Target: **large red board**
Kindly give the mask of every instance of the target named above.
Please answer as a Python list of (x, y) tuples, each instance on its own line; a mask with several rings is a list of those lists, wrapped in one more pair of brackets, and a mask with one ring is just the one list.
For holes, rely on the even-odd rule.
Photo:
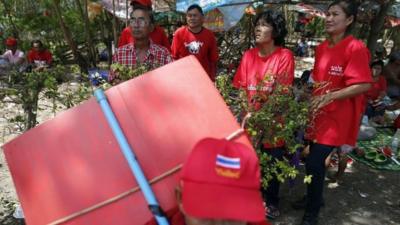
[[(92, 98), (81, 105), (60, 114), (55, 118), (25, 133), (3, 146), (6, 157), (28, 225), (40, 225), (47, 224), (108, 199), (137, 186), (136, 182), (125, 160), (96, 100)], [(230, 111), (195, 57), (187, 57), (121, 84), (106, 91), (109, 102), (120, 124), (146, 175), (149, 180), (181, 164), (196, 142), (205, 137), (223, 138), (236, 131), (239, 127)], [(71, 225), (140, 225), (152, 218), (141, 192), (136, 193), (65, 223)], [(167, 210), (175, 206), (174, 191), (178, 175), (177, 173), (151, 186), (162, 207)], [(247, 138), (243, 137), (237, 140), (250, 146)]]

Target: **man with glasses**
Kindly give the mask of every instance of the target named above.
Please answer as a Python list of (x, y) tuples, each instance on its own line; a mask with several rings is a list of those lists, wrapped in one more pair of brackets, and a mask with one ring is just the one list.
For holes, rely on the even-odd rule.
[[(130, 43), (119, 48), (118, 48), (113, 56), (113, 62), (133, 68), (134, 68), (140, 65), (144, 65), (151, 70), (169, 63), (173, 61), (170, 52), (164, 47), (153, 43), (149, 36), (154, 24), (153, 18), (151, 12), (147, 7), (139, 7), (134, 8), (131, 14), (130, 25), (132, 29), (132, 35), (135, 39), (135, 43)], [(109, 78), (110, 80), (114, 80), (116, 74), (112, 71)]]
[[(154, 43), (165, 47), (170, 51), (171, 46), (167, 36), (163, 28), (157, 25), (155, 25), (151, 31), (150, 34), (150, 38)], [(135, 38), (132, 35), (132, 30), (131, 26), (127, 26), (121, 33), (118, 43), (118, 47), (121, 47), (127, 44), (135, 42)], [(141, 7), (145, 7), (149, 9), (151, 12), (152, 8), (152, 4), (151, 0), (132, 0), (131, 3), (132, 8)]]
[(189, 55), (194, 55), (200, 62), (212, 81), (215, 80), (217, 60), (218, 60), (218, 50), (216, 40), (213, 32), (203, 27), (204, 19), (204, 15), (201, 7), (196, 4), (192, 4), (188, 9), (186, 15), (187, 25), (180, 28), (175, 32), (172, 44), (171, 50), (173, 58), (176, 59), (182, 58)]

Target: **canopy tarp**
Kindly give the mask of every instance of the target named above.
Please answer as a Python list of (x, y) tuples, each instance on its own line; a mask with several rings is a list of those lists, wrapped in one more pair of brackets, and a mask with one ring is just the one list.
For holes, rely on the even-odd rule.
[(289, 5), (289, 10), (295, 11), (301, 13), (307, 14), (311, 14), (312, 16), (325, 17), (325, 13), (324, 11), (326, 7), (327, 6), (321, 5), (313, 5), (301, 3), (294, 5)]

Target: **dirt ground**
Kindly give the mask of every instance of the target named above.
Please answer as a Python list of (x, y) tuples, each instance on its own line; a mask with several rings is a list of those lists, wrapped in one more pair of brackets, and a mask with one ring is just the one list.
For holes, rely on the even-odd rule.
[[(396, 225), (400, 224), (400, 172), (376, 170), (355, 161), (347, 170), (341, 182), (337, 183), (331, 183), (327, 178), (324, 193), (325, 206), (321, 210), (319, 221), (320, 225)], [(305, 192), (305, 185), (302, 184), (301, 175), (296, 181), (295, 187), (289, 188), (289, 184), (283, 184), (281, 190), (281, 216), (275, 220), (271, 222), (275, 225), (285, 225), (300, 224), (303, 213), (303, 211), (294, 210), (291, 206), (292, 202), (302, 197)], [(331, 168), (329, 173), (333, 173), (338, 168)]]
[[(321, 225), (396, 225), (400, 224), (400, 172), (376, 170), (355, 161), (347, 170), (342, 182), (338, 184), (326, 182), (326, 186), (324, 196), (326, 206), (322, 208), (319, 223)], [(0, 151), (0, 225), (13, 225), (20, 224), (18, 220), (13, 219), (12, 214), (18, 201), (14, 186), (2, 151)], [(300, 175), (291, 189), (287, 183), (281, 185), (281, 216), (275, 220), (271, 222), (275, 225), (294, 225), (299, 224), (302, 216), (303, 211), (297, 211), (291, 208), (290, 203), (300, 198), (304, 194), (305, 186), (302, 181), (302, 177)], [(12, 104), (1, 105), (0, 116), (0, 145), (2, 145), (14, 137), (19, 134), (17, 127), (9, 124), (7, 120), (13, 115), (21, 109)], [(46, 102), (41, 102), (40, 105), (42, 109), (39, 116), (39, 123), (55, 116), (50, 110), (51, 105)], [(307, 65), (302, 65), (302, 70), (308, 69)], [(298, 75), (302, 74), (298, 71)]]
[[(322, 208), (319, 223), (321, 225), (396, 225), (400, 224), (400, 172), (376, 170), (362, 164), (355, 162), (347, 170), (342, 182), (338, 184), (326, 182), (326, 187), (324, 197), (326, 206)], [(0, 225), (15, 225), (20, 224), (9, 215), (12, 214), (14, 207), (18, 200), (15, 191), (3, 154), (1, 152), (0, 157)], [(283, 184), (281, 190), (281, 216), (275, 220), (271, 221), (273, 225), (295, 225), (300, 223), (303, 212), (292, 209), (290, 203), (299, 198), (304, 194), (305, 187), (302, 183), (301, 175), (296, 181), (295, 187), (290, 188), (287, 183)]]

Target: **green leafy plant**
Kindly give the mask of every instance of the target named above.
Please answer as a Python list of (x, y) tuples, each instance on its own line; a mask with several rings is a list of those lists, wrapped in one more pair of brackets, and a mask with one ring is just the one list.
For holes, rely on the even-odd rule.
[(4, 94), (2, 95), (8, 96), (13, 102), (21, 105), (25, 114), (23, 118), (19, 115), (16, 116), (15, 121), (24, 122), (23, 129), (27, 130), (37, 125), (37, 120), (38, 103), (40, 94), (43, 90), (45, 98), (46, 96), (51, 98), (55, 96), (57, 92), (57, 77), (59, 74), (56, 70), (47, 70), (40, 72), (33, 71), (28, 73), (13, 70), (9, 72), (9, 76), (6, 82), (8, 87), (0, 90)]
[[(27, 130), (37, 125), (37, 115), (40, 110), (38, 103), (40, 99), (45, 98), (51, 100), (53, 113), (55, 113), (60, 103), (68, 108), (90, 97), (88, 89), (91, 86), (85, 86), (85, 84), (80, 84), (70, 93), (63, 89), (60, 89), (59, 83), (60, 84), (64, 81), (69, 79), (69, 68), (62, 66), (57, 66), (41, 71), (23, 72), (13, 69), (8, 72), (8, 77), (3, 80), (4, 87), (0, 88), (0, 95), (3, 99), (2, 103), (11, 102), (20, 106), (23, 110), (23, 114), (18, 114), (14, 117), (9, 119), (9, 122), (16, 124), (21, 130)], [(7, 97), (7, 101), (3, 100)]]
[(113, 72), (116, 78), (119, 82), (126, 81), (139, 76), (153, 69), (158, 67), (157, 65), (143, 64), (139, 64), (134, 68), (124, 65), (116, 63), (111, 65), (111, 69)]
[[(247, 95), (243, 89), (237, 90), (232, 86), (231, 77), (227, 75), (222, 75), (217, 77), (216, 84), (222, 96), (233, 112), (238, 118), (242, 118), (246, 113), (250, 113), (250, 117), (246, 120), (246, 129), (258, 154), (263, 174), (263, 180), (262, 182), (264, 187), (268, 186), (268, 183), (275, 175), (282, 183), (285, 179), (297, 177), (298, 172), (294, 166), (290, 165), (288, 160), (272, 162), (272, 158), (262, 150), (263, 143), (275, 144), (283, 140), (287, 149), (287, 154), (292, 154), (302, 145), (294, 140), (296, 131), (304, 131), (308, 125), (310, 110), (310, 97), (305, 95), (301, 98), (295, 98), (293, 87), (276, 85), (271, 93), (262, 92), (262, 86), (258, 84), (256, 93), (251, 104), (248, 103)], [(307, 93), (304, 89), (303, 93)]]

